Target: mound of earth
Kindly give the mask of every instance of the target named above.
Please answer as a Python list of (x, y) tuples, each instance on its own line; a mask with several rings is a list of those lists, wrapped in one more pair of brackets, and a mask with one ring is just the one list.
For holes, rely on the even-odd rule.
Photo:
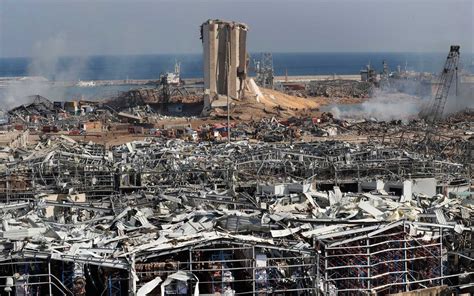
[[(314, 99), (305, 98), (289, 95), (275, 90), (260, 88), (261, 94), (258, 99), (254, 96), (250, 95), (241, 100), (232, 100), (231, 117), (235, 119), (247, 121), (248, 120), (258, 120), (264, 117), (274, 117), (279, 119), (283, 119), (304, 114), (308, 115), (319, 111), (319, 107), (321, 103)], [(227, 112), (222, 108), (215, 108), (211, 114), (211, 117), (227, 117)]]

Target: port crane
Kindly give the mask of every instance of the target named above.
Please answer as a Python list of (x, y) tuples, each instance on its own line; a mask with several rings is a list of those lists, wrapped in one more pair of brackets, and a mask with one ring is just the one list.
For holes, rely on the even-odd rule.
[(457, 75), (460, 52), (460, 46), (456, 45), (452, 45), (439, 79), (438, 87), (435, 95), (427, 108), (424, 109), (420, 115), (428, 124), (423, 144), (425, 148), (425, 152), (427, 154), (430, 146), (429, 143), (434, 143), (434, 137), (437, 133), (437, 123), (442, 117), (452, 83), (453, 79), (456, 78), (456, 93), (457, 91)]
[(429, 124), (434, 124), (441, 119), (443, 114), (444, 110), (448, 97), (450, 88), (452, 84), (453, 79), (456, 78), (456, 85), (457, 83), (457, 75), (460, 53), (460, 46), (456, 45), (452, 45), (450, 48), (450, 51), (447, 57), (444, 67), (440, 76), (438, 87), (436, 93), (429, 106), (423, 111), (422, 116)]

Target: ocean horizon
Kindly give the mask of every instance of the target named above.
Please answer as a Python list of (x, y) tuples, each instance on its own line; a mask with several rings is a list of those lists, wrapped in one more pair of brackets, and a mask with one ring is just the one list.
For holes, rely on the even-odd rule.
[[(0, 77), (35, 76), (42, 76), (50, 80), (65, 80), (69, 81), (82, 80), (111, 80), (134, 79), (158, 79), (161, 73), (172, 71), (176, 60), (181, 63), (181, 78), (198, 78), (203, 76), (202, 61), (202, 54), (159, 54), (137, 55), (103, 55), (80, 57), (56, 57), (46, 55), (35, 58), (0, 58)], [(276, 76), (284, 76), (287, 72), (288, 76), (313, 75), (342, 75), (359, 74), (360, 70), (369, 64), (378, 72), (382, 72), (382, 61), (386, 61), (391, 71), (396, 71), (398, 65), (404, 69), (422, 72), (439, 73), (445, 61), (447, 53), (419, 53), (347, 52), (325, 53), (319, 52), (309, 53), (273, 53), (274, 72)], [(473, 53), (461, 54), (461, 64), (467, 70), (472, 71), (473, 61)], [(250, 53), (250, 63), (261, 58), (261, 53)]]

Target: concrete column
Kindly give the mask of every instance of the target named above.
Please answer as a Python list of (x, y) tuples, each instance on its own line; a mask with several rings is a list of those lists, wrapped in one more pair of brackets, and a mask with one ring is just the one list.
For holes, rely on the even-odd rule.
[(203, 24), (202, 27), (202, 32), (203, 54), (203, 63), (204, 85), (204, 89), (210, 89), (210, 47), (209, 42), (210, 44), (209, 37), (209, 24)]
[(211, 96), (217, 93), (216, 81), (216, 77), (217, 53), (217, 32), (218, 24), (203, 24), (203, 49), (204, 71), (204, 88), (209, 90)]
[(412, 188), (413, 184), (411, 180), (407, 180), (403, 181), (403, 190), (404, 201), (411, 201), (413, 193), (412, 192)]
[(230, 45), (229, 47), (228, 41), (230, 41), (230, 27), (226, 24), (220, 24), (217, 34), (218, 41), (217, 50), (217, 93), (223, 95), (227, 95), (228, 71), (228, 66), (227, 64), (229, 60), (229, 51)]
[(229, 80), (229, 96), (232, 98), (238, 98), (239, 82), (237, 75), (237, 69), (239, 65), (239, 31), (240, 31), (239, 27), (232, 27), (230, 34), (230, 57)]
[(203, 52), (204, 74), (204, 89), (205, 89), (203, 114), (206, 114), (210, 109), (211, 102), (217, 93), (216, 75), (217, 69), (217, 32), (218, 24), (203, 24), (202, 30), (203, 38)]
[(137, 294), (137, 282), (138, 278), (136, 273), (135, 260), (135, 255), (133, 254), (131, 258), (130, 267), (128, 289), (128, 295), (131, 296), (136, 296)]
[(211, 78), (210, 81), (210, 87), (209, 87), (211, 95), (213, 96), (217, 94), (217, 84), (216, 80), (217, 64), (217, 56), (218, 42), (217, 38), (218, 30), (218, 25), (216, 24), (211, 24), (209, 30), (210, 52), (210, 71), (209, 73)]
[(244, 94), (245, 82), (247, 70), (247, 56), (246, 45), (247, 31), (243, 29), (240, 29), (239, 34), (239, 61), (238, 70), (237, 68), (238, 73), (245, 73), (244, 78), (243, 76), (242, 84), (240, 84), (240, 78), (239, 81), (238, 88), (240, 96), (242, 97), (246, 94)]

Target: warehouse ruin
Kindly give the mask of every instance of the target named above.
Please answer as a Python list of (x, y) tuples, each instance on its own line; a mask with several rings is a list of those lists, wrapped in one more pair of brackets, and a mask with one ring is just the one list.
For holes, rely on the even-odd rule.
[(66, 136), (48, 137), (32, 148), (15, 138), (15, 145), (3, 151), (1, 192), (3, 203), (2, 235), (3, 261), (1, 274), (4, 290), (15, 289), (16, 293), (43, 293), (83, 295), (105, 291), (111, 295), (179, 294), (183, 295), (220, 294), (231, 295), (267, 293), (276, 294), (351, 294), (357, 292), (388, 294), (430, 287), (447, 286), (463, 289), (472, 283), (472, 219), (474, 203), (469, 189), (470, 169), (459, 163), (423, 156), (415, 147), (400, 149), (388, 144), (352, 144), (345, 142), (328, 142), (277, 144), (240, 142), (215, 145), (156, 139), (131, 142), (108, 149), (98, 144), (78, 142)]
[[(247, 24), (208, 19), (200, 28), (204, 52), (204, 82), (202, 91), (181, 88), (178, 80), (164, 75), (158, 88), (131, 90), (104, 101), (53, 102), (39, 95), (30, 96), (30, 103), (6, 110), (0, 135), (0, 290), (9, 295), (416, 295), (468, 295), (474, 290), (474, 195), (472, 189), (474, 154), (474, 109), (446, 115), (445, 109), (458, 68), (459, 46), (451, 47), (431, 102), (419, 117), (381, 122), (373, 118), (341, 119), (318, 109), (319, 104), (305, 95), (364, 98), (386, 78), (377, 81), (327, 80), (308, 83), (307, 87), (289, 83), (278, 84), (274, 81), (271, 56), (264, 53), (255, 81), (249, 76), (246, 44)], [(168, 114), (174, 107), (191, 114), (175, 118)]]

